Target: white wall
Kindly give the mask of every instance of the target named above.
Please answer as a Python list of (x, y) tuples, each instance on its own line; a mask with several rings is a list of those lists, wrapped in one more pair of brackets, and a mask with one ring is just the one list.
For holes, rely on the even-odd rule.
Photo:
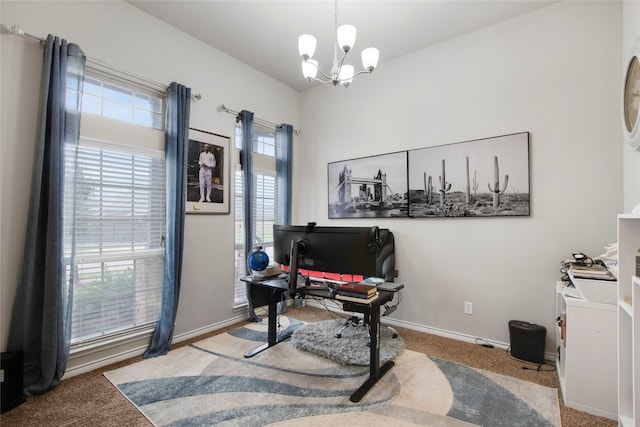
[[(17, 23), (36, 35), (55, 34), (77, 43), (89, 55), (161, 82), (178, 81), (203, 94), (203, 100), (192, 105), (191, 126), (232, 136), (233, 117), (215, 111), (222, 103), (236, 110), (249, 109), (265, 120), (291, 123), (304, 132), (295, 141), (294, 222), (315, 221), (322, 225), (379, 225), (391, 228), (396, 234), (399, 281), (406, 284), (405, 298), (393, 317), (404, 324), (508, 342), (507, 320), (515, 319), (539, 322), (552, 331), (554, 316), (554, 287), (560, 260), (578, 249), (595, 256), (616, 237), (615, 216), (623, 207), (620, 102), (622, 52), (621, 3), (568, 1), (383, 64), (372, 76), (360, 76), (349, 89), (321, 87), (300, 94), (122, 2), (0, 2), (0, 21), (5, 28)], [(326, 163), (357, 157), (456, 142), (522, 131), (531, 131), (531, 169), (532, 215), (527, 218), (351, 220), (327, 220)], [(0, 257), (0, 348), (6, 348), (8, 325), (22, 251), (34, 142), (41, 52), (36, 42), (6, 34), (1, 34), (0, 161), (1, 234)], [(187, 216), (184, 274), (176, 332), (182, 335), (233, 319), (233, 216)], [(638, 155), (630, 178), (625, 152), (625, 187), (635, 182), (634, 195), (625, 198), (625, 205), (637, 203)], [(626, 5), (636, 17), (624, 21), (638, 35), (637, 5)], [(462, 315), (463, 301), (474, 301), (474, 315)], [(173, 49), (178, 60), (165, 56)], [(548, 332), (548, 351), (554, 349)], [(88, 17), (86, 24), (76, 17)]]
[[(559, 261), (577, 250), (595, 256), (603, 253), (603, 246), (616, 240), (616, 215), (622, 208), (620, 89), (621, 4), (616, 2), (563, 2), (380, 65), (373, 75), (358, 77), (347, 90), (324, 86), (303, 92), (304, 143), (295, 160), (301, 164), (295, 183), (296, 223), (315, 221), (320, 225), (381, 225), (394, 231), (399, 281), (406, 285), (402, 304), (392, 317), (408, 324), (509, 343), (507, 322), (512, 319), (531, 321), (547, 326), (547, 351), (554, 351), (555, 282), (559, 277)], [(508, 218), (373, 219), (327, 220), (327, 162), (470, 140), (525, 131), (530, 131), (531, 197), (531, 216)], [(474, 315), (463, 315), (464, 300), (474, 302)]]
[[(622, 212), (629, 213), (636, 205), (640, 204), (640, 151), (634, 151), (626, 142), (623, 149), (624, 169), (624, 208)], [(622, 56), (623, 56), (622, 73), (626, 72), (627, 61), (634, 45), (640, 37), (640, 1), (636, 0), (632, 1), (623, 1), (623, 41), (622, 45), (623, 49)]]
[[(177, 81), (192, 88), (192, 93), (202, 93), (202, 100), (191, 105), (190, 126), (233, 137), (235, 120), (231, 115), (217, 112), (216, 107), (222, 104), (236, 110), (248, 109), (255, 112), (256, 117), (277, 123), (286, 122), (298, 127), (300, 122), (299, 93), (123, 2), (17, 2), (1, 1), (0, 8), (3, 31), (1, 37), (1, 59), (2, 65), (0, 125), (2, 224), (1, 258), (1, 312), (0, 347), (4, 352), (22, 251), (30, 186), (42, 56), (37, 40), (19, 38), (7, 33), (6, 29), (17, 23), (27, 32), (44, 37), (50, 33), (79, 44), (87, 55), (160, 82)], [(216, 325), (242, 314), (233, 312), (234, 250), (233, 214), (227, 215), (189, 215), (186, 219), (184, 265), (181, 293), (175, 332), (176, 336)], [(211, 17), (211, 24), (215, 26), (215, 17)]]

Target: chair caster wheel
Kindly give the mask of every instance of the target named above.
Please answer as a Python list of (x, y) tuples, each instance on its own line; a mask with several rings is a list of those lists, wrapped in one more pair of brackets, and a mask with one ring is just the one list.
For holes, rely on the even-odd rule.
[(392, 338), (398, 338), (398, 334), (396, 333), (395, 332), (392, 336)]
[(334, 336), (337, 338), (341, 338), (341, 334), (339, 333)]

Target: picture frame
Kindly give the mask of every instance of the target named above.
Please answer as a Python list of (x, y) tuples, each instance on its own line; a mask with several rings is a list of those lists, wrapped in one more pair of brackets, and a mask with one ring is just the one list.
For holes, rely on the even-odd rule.
[[(190, 128), (187, 150), (186, 214), (230, 214), (230, 152), (231, 146), (229, 137), (198, 129)], [(207, 146), (209, 150), (209, 155), (205, 154)], [(201, 167), (200, 163), (206, 163)], [(201, 153), (203, 158), (200, 162)]]
[(409, 189), (408, 194), (408, 217), (419, 218), (456, 217), (530, 216), (529, 132), (518, 133), (408, 151)]
[(404, 217), (408, 216), (407, 200), (406, 196), (408, 192), (407, 175), (407, 151), (396, 152), (328, 163), (328, 215), (330, 219), (343, 218), (383, 218)]

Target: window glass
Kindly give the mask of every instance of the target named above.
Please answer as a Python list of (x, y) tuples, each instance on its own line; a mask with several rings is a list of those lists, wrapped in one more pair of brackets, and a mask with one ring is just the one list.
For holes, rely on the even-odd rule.
[(88, 95), (93, 95), (99, 97), (101, 96), (101, 82), (98, 80), (93, 79), (89, 78), (85, 78), (83, 85), (83, 94), (85, 95), (90, 94)]
[[(150, 94), (142, 93), (94, 78), (88, 77), (83, 84), (82, 113), (93, 114), (156, 129), (163, 129), (163, 98)], [(71, 88), (68, 90), (77, 92), (77, 88)], [(72, 96), (69, 92), (68, 96)]]
[(138, 109), (146, 110), (157, 113), (161, 113), (162, 107), (161, 100), (153, 97), (139, 94), (135, 94), (135, 107)]
[(108, 83), (104, 83), (103, 90), (103, 98), (119, 102), (123, 104), (131, 105), (133, 102), (133, 94), (130, 90), (124, 89), (114, 85)]

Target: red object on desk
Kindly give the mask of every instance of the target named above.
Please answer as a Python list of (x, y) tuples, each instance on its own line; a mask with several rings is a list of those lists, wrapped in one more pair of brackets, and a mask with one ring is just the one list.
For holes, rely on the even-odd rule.
[(338, 292), (346, 292), (360, 294), (369, 295), (374, 294), (377, 290), (377, 286), (368, 284), (360, 283), (346, 283), (338, 286)]

